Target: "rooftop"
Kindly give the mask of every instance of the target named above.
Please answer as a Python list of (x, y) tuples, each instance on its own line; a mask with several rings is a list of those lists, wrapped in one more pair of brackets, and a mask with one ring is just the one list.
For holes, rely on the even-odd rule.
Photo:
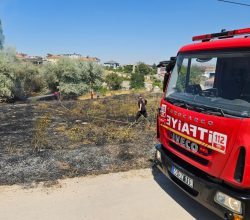
[(104, 62), (104, 64), (120, 64), (117, 62), (112, 60), (110, 61)]

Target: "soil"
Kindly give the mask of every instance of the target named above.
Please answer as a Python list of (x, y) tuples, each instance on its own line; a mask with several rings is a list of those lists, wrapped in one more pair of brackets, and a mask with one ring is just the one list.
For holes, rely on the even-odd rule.
[(145, 169), (124, 172), (78, 178), (60, 180), (58, 184), (46, 189), (43, 184), (39, 185), (35, 188), (28, 188), (24, 190), (22, 186), (0, 186), (0, 219), (7, 220), (67, 220), (71, 219), (76, 220), (147, 220), (157, 219), (188, 220), (223, 220), (195, 201), (187, 195), (161, 173), (156, 170)]
[[(60, 101), (30, 103), (0, 104), (0, 185), (25, 184), (30, 185), (38, 183), (42, 181), (56, 181), (61, 178), (83, 176), (91, 174), (98, 174), (150, 167), (151, 165), (150, 161), (153, 157), (155, 140), (155, 114), (161, 94), (147, 94), (148, 101), (151, 102), (148, 121), (142, 118), (137, 124), (133, 124), (136, 111), (136, 95), (124, 95), (98, 100), (72, 101)], [(129, 113), (124, 116), (113, 109), (105, 111), (105, 107), (110, 107), (110, 104), (119, 106), (125, 102), (135, 106), (135, 110), (134, 115)], [(94, 119), (93, 102), (97, 102), (97, 104), (103, 108), (106, 113), (101, 115), (102, 119)], [(113, 133), (117, 130), (123, 136), (120, 138), (109, 136), (109, 131), (105, 130), (108, 127)], [(107, 121), (107, 119), (119, 121)], [(88, 126), (87, 132), (84, 130)], [(125, 134), (121, 133), (124, 129)]]

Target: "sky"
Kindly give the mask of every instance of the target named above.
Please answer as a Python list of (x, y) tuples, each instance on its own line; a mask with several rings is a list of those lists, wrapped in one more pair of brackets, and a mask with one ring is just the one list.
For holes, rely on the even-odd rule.
[[(139, 61), (151, 64), (164, 60), (168, 60), (170, 56), (175, 56), (181, 47), (192, 42), (192, 36), (196, 35), (219, 32), (223, 29), (231, 30), (241, 28), (250, 27), (250, 7), (243, 6), (225, 3), (215, 0), (0, 0), (0, 18), (3, 24), (3, 30), (6, 38), (5, 46), (15, 47), (17, 51), (33, 55), (37, 55), (44, 56), (48, 53), (56, 54), (73, 53), (79, 53), (85, 56), (91, 56), (100, 58), (102, 63), (113, 59), (122, 64), (127, 64), (134, 63)], [(234, 0), (243, 3), (250, 3), (250, 0)]]

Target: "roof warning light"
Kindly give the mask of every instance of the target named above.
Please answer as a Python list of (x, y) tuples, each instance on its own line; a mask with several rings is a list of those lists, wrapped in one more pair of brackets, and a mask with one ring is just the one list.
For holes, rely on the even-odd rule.
[(225, 31), (225, 29), (218, 33), (208, 34), (196, 36), (195, 36), (191, 39), (194, 41), (200, 41), (204, 42), (209, 41), (212, 39), (216, 38), (221, 39), (225, 38), (229, 38), (240, 35), (250, 34), (250, 28), (243, 28), (245, 29), (241, 29), (229, 31)]

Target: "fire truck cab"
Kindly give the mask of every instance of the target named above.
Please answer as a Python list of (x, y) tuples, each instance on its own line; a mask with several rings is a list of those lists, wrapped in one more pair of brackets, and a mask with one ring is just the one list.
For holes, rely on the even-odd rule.
[(201, 41), (183, 47), (179, 50), (174, 67), (161, 100), (157, 120), (157, 137), (160, 143), (156, 147), (155, 161), (158, 168), (171, 180), (185, 192), (197, 201), (224, 219), (250, 219), (250, 36), (250, 28), (242, 29), (198, 36), (193, 37), (193, 41)]

